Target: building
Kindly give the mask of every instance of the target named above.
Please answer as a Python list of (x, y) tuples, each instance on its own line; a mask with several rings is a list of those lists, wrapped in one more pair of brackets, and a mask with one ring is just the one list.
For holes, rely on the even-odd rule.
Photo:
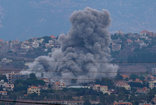
[(114, 84), (116, 85), (114, 86), (119, 87), (123, 87), (127, 90), (131, 90), (131, 89), (130, 85), (122, 81), (120, 81)]
[(9, 63), (13, 61), (6, 58), (2, 58), (4, 59), (1, 59), (1, 63)]
[(7, 91), (0, 91), (0, 95), (5, 96), (7, 95)]
[[(66, 101), (62, 100), (64, 101), (52, 101), (48, 104), (54, 104), (67, 105), (84, 105), (84, 101), (80, 100), (82, 101)], [(90, 101), (91, 105), (97, 105), (101, 102), (98, 101)], [(46, 103), (48, 102), (46, 101), (42, 101)]]
[(100, 86), (100, 91), (104, 93), (102, 94), (108, 93), (108, 86)]
[(8, 83), (4, 85), (4, 90), (13, 91), (14, 87), (14, 84), (8, 84)]
[(20, 43), (18, 40), (14, 40), (10, 42), (12, 45), (16, 45)]
[(148, 77), (146, 79), (150, 78), (150, 80), (156, 80), (156, 79), (155, 75), (148, 75)]
[(30, 77), (28, 76), (30, 75), (23, 75), (25, 74), (11, 72), (11, 73), (6, 74), (6, 78), (7, 77), (9, 83), (13, 83), (17, 80), (25, 80)]
[(143, 81), (138, 78), (136, 78), (135, 81), (132, 82), (134, 82), (143, 84)]
[(153, 104), (145, 102), (143, 103), (139, 103), (139, 105), (153, 105)]
[(43, 78), (41, 79), (45, 82), (45, 86), (48, 87), (49, 87), (49, 84), (51, 87), (51, 81), (47, 78)]
[(49, 36), (53, 39), (56, 38), (54, 35)]
[(54, 82), (52, 88), (56, 90), (62, 90), (63, 88), (67, 88), (66, 87), (65, 83), (59, 82)]
[(26, 49), (27, 50), (31, 49), (31, 46), (29, 45), (27, 45), (23, 43), (21, 45), (21, 49)]
[(149, 32), (150, 31), (144, 30), (140, 32), (140, 35), (142, 35), (146, 36)]
[(127, 75), (120, 75), (124, 78), (122, 79), (127, 79), (128, 78), (129, 80), (129, 76)]
[(100, 90), (99, 87), (100, 89), (100, 85), (98, 84), (93, 86), (93, 90), (97, 90), (96, 91)]
[(10, 51), (10, 46), (8, 41), (4, 42), (0, 42), (0, 53), (8, 53), (6, 52)]
[(51, 83), (51, 81), (47, 78), (42, 78), (42, 80), (46, 83)]
[(40, 95), (40, 88), (35, 86), (32, 86), (27, 89), (27, 94), (30, 94), (35, 93), (39, 95)]
[(152, 100), (155, 104), (156, 102), (156, 94)]
[(140, 35), (146, 36), (150, 36), (150, 37), (154, 35), (154, 33), (152, 32), (146, 31), (148, 30), (144, 30), (140, 32)]
[(132, 105), (132, 103), (128, 102), (116, 102), (112, 105)]
[(140, 90), (140, 88), (135, 91), (138, 93), (148, 93), (149, 91), (150, 90), (146, 87), (142, 88)]
[(118, 35), (122, 35), (125, 34), (121, 31), (117, 31), (116, 34)]
[(118, 39), (113, 39), (113, 41), (112, 39), (113, 43), (120, 44), (123, 42), (119, 37)]
[(121, 49), (121, 44), (118, 44), (112, 43), (112, 51), (120, 51)]
[(54, 44), (54, 40), (49, 40), (49, 44)]
[(154, 81), (150, 81), (149, 84), (149, 88), (152, 89), (155, 87), (156, 87), (156, 80), (152, 80)]
[(152, 68), (151, 71), (152, 75), (156, 75), (156, 68)]
[(47, 43), (46, 45), (45, 43), (45, 47), (48, 49), (54, 47), (54, 45), (52, 44)]
[(84, 88), (82, 89), (86, 88), (84, 89), (90, 89), (90, 86), (70, 86), (67, 88), (69, 88), (81, 89)]
[(1, 80), (0, 82), (0, 86), (3, 86), (5, 84), (4, 80)]
[(44, 39), (42, 37), (41, 39), (37, 39), (36, 42), (39, 43), (43, 43)]
[(130, 39), (127, 39), (126, 43), (129, 45), (130, 45), (134, 42)]
[(2, 44), (4, 42), (1, 38), (0, 41)]
[(110, 94), (110, 91), (108, 91), (108, 86), (102, 86), (98, 84), (93, 86), (93, 90), (99, 91), (103, 92), (103, 94), (107, 93)]
[(32, 45), (33, 48), (38, 48), (39, 47), (39, 43), (37, 42), (33, 42)]

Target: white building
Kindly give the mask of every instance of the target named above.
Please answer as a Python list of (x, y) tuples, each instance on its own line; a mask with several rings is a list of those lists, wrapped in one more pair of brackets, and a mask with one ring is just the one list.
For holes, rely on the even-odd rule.
[(5, 63), (9, 63), (13, 61), (6, 58), (4, 58), (0, 60), (2, 61), (0, 62)]
[(112, 51), (120, 51), (121, 49), (121, 44), (118, 44), (112, 43)]
[(154, 76), (156, 73), (156, 68), (152, 68), (151, 71), (151, 72)]
[(156, 80), (152, 80), (154, 81), (150, 81), (149, 84), (149, 88), (151, 88), (152, 89), (156, 87)]
[(38, 48), (39, 47), (39, 43), (37, 42), (33, 42), (32, 45), (33, 48)]

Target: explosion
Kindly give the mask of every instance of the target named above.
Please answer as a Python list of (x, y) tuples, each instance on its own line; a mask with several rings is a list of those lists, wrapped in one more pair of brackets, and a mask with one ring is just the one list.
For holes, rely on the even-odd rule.
[(73, 12), (70, 18), (70, 22), (72, 23), (71, 29), (69, 31), (66, 35), (64, 34), (59, 35), (58, 40), (61, 45), (61, 48), (55, 49), (47, 56), (41, 56), (35, 59), (33, 63), (29, 65), (29, 69), (21, 72), (24, 73), (34, 73), (39, 77), (44, 76), (42, 77), (50, 78), (52, 82), (53, 81), (61, 81), (66, 83), (70, 85), (74, 79), (76, 84), (84, 83), (94, 81), (95, 79), (99, 79), (105, 77), (112, 78), (117, 74), (118, 66), (113, 64), (109, 63), (111, 58), (110, 54), (110, 50), (109, 46), (111, 42), (111, 38), (107, 28), (110, 24), (111, 20), (109, 12), (106, 10), (99, 11), (87, 7), (83, 10), (81, 10)]

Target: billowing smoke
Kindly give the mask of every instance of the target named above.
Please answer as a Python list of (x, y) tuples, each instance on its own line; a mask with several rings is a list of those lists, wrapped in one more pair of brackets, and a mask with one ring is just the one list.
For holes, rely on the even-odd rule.
[(35, 59), (33, 63), (29, 65), (29, 69), (26, 71), (22, 71), (24, 74), (24, 72), (31, 73), (31, 72), (36, 73), (36, 75), (40, 77), (41, 76), (49, 78), (53, 81), (62, 81), (68, 83), (66, 84), (71, 84), (71, 82), (74, 82), (78, 84), (81, 83), (89, 82), (103, 77), (107, 77), (112, 78), (115, 76), (119, 66), (108, 63), (111, 59), (109, 46), (111, 42), (111, 40), (110, 35), (107, 29), (110, 24), (111, 21), (109, 12), (105, 10), (99, 11), (89, 8), (85, 8), (84, 10), (76, 11), (71, 15), (70, 20), (72, 24), (71, 28), (67, 34), (67, 35), (63, 34), (59, 35), (59, 36), (58, 40), (62, 47), (58, 49), (54, 49), (49, 55), (50, 56), (41, 56)]

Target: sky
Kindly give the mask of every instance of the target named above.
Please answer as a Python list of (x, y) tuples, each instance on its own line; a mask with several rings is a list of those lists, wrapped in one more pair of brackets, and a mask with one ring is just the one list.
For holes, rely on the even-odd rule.
[(123, 31), (125, 33), (131, 32), (134, 33), (138, 33), (143, 30), (147, 30), (149, 31), (156, 32), (156, 20), (155, 22), (156, 16), (156, 1), (154, 0), (0, 0), (0, 39), (7, 40), (19, 40), (21, 41), (36, 37), (48, 36), (52, 35), (57, 36), (63, 33), (67, 33), (71, 26), (70, 19), (71, 14), (75, 11), (83, 9), (87, 7), (90, 7), (101, 11), (102, 9), (106, 9), (110, 12), (112, 20), (109, 30), (112, 34), (113, 33), (119, 30)]

